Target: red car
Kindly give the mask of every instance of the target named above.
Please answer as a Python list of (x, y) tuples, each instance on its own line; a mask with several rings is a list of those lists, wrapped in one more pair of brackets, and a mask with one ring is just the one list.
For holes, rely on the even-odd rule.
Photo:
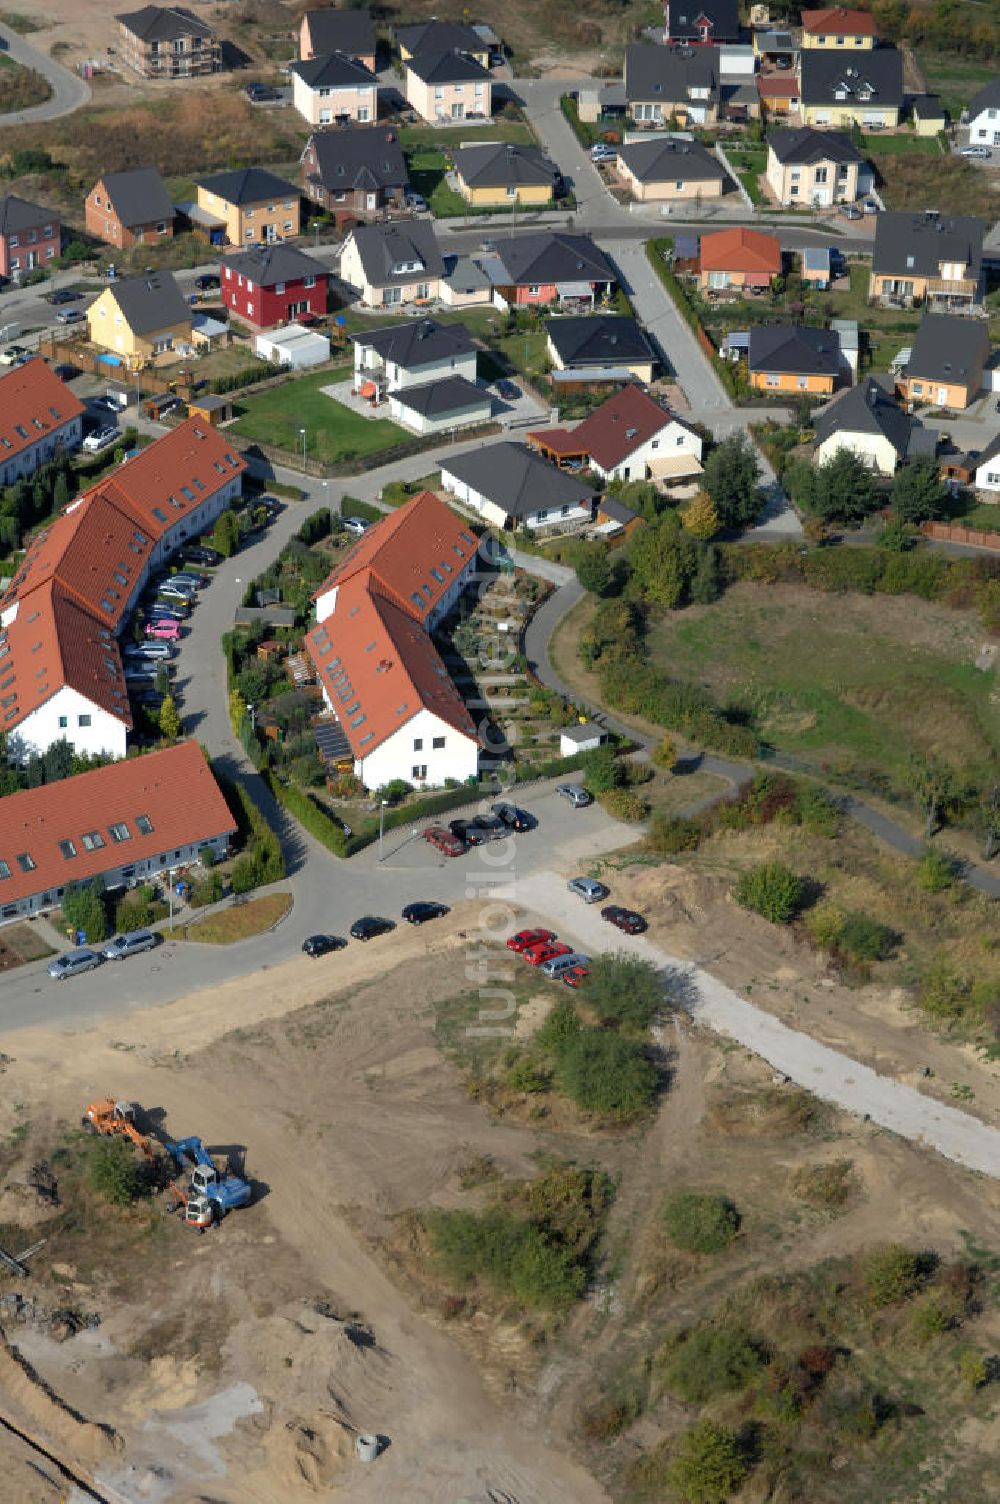
[(464, 842), (447, 828), (439, 825), (433, 825), (426, 828), (423, 832), (423, 837), (445, 855), (451, 857), (457, 857), (465, 852), (466, 846)]
[(521, 953), (531, 966), (537, 967), (550, 960), (562, 955), (572, 954), (572, 947), (564, 943), (555, 941), (538, 944), (525, 950)]
[(601, 910), (601, 918), (628, 934), (635, 935), (642, 933), (647, 927), (646, 921), (642, 915), (627, 908), (617, 905), (609, 905)]
[(529, 947), (556, 940), (556, 934), (544, 928), (536, 928), (523, 930), (512, 935), (506, 943), (508, 948), (518, 953), (525, 952)]
[(577, 965), (562, 973), (560, 979), (567, 985), (575, 989), (579, 988), (583, 983), (589, 974), (589, 967), (582, 965)]

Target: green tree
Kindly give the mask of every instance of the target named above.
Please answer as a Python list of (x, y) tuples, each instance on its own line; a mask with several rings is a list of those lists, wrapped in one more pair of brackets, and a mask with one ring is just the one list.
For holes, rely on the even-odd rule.
[(137, 1161), (131, 1146), (120, 1139), (101, 1139), (91, 1145), (87, 1162), (87, 1174), (93, 1189), (115, 1206), (126, 1206), (137, 1200), (147, 1188), (148, 1182)]
[(891, 487), (890, 504), (895, 515), (900, 521), (914, 525), (939, 518), (948, 511), (948, 489), (941, 478), (937, 460), (932, 456), (922, 456), (906, 462), (896, 474)]
[(576, 564), (577, 578), (585, 590), (599, 597), (607, 594), (613, 582), (613, 572), (606, 550), (599, 546), (590, 546), (582, 553)]
[(814, 471), (813, 490), (811, 505), (813, 511), (826, 522), (853, 525), (859, 524), (876, 509), (877, 501), (873, 479), (870, 471), (853, 451), (845, 448), (838, 451)]
[(56, 477), (53, 489), (52, 498), (53, 509), (61, 510), (67, 505), (70, 498), (70, 487), (66, 472), (61, 468)]
[(227, 509), (221, 513), (216, 522), (212, 537), (212, 546), (226, 558), (231, 557), (238, 549), (240, 540), (239, 525), (234, 512)]
[(950, 803), (955, 799), (957, 792), (956, 778), (951, 768), (931, 756), (915, 753), (909, 757), (904, 776), (907, 786), (916, 799), (925, 819), (925, 838), (930, 839), (938, 828)]
[(925, 1278), (926, 1258), (900, 1244), (888, 1244), (872, 1250), (867, 1258), (865, 1268), (865, 1284), (868, 1301), (872, 1306), (879, 1308), (904, 1302), (916, 1292)]
[(745, 433), (738, 431), (725, 439), (712, 450), (704, 466), (704, 485), (714, 505), (721, 524), (728, 527), (745, 527), (755, 521), (761, 509), (761, 499), (757, 488), (761, 472), (760, 464), (753, 445)]
[(168, 694), (163, 700), (159, 713), (159, 729), (162, 736), (171, 741), (176, 741), (180, 735), (182, 727), (181, 720), (176, 704), (172, 695)]
[(560, 1088), (582, 1111), (626, 1123), (652, 1107), (657, 1087), (657, 1073), (641, 1045), (616, 1033), (593, 1029), (583, 1029), (563, 1045), (556, 1062), (556, 1081)]
[(698, 563), (698, 547), (692, 536), (682, 532), (674, 512), (665, 512), (657, 521), (642, 528), (633, 536), (629, 552), (629, 561), (635, 583), (650, 600), (666, 608), (673, 608), (683, 603)]
[(681, 521), (685, 529), (697, 538), (706, 541), (715, 536), (720, 526), (720, 518), (711, 496), (706, 491), (700, 490), (681, 511)]
[(777, 924), (786, 924), (796, 917), (802, 906), (804, 894), (804, 886), (801, 879), (787, 866), (777, 861), (762, 864), (743, 873), (737, 882), (734, 894), (738, 903)]
[(82, 931), (88, 944), (98, 943), (108, 938), (108, 927), (105, 901), (102, 887), (96, 878), (81, 882), (74, 882), (67, 885), (62, 902), (63, 916), (68, 926), (74, 931)]
[(762, 1356), (758, 1347), (743, 1330), (706, 1324), (692, 1329), (668, 1346), (659, 1364), (663, 1383), (668, 1392), (688, 1403), (703, 1403), (720, 1394), (736, 1392), (745, 1388), (762, 1367)]
[(676, 1192), (668, 1197), (663, 1207), (663, 1221), (668, 1236), (676, 1247), (687, 1252), (706, 1254), (722, 1252), (738, 1234), (741, 1219), (737, 1209), (729, 1199), (716, 1193)]
[(587, 1003), (604, 1026), (613, 1025), (648, 1030), (666, 1003), (665, 987), (660, 972), (652, 962), (623, 953), (613, 954), (604, 952), (592, 961), (587, 986)]
[(708, 1419), (701, 1419), (693, 1424), (680, 1439), (669, 1472), (670, 1481), (686, 1504), (724, 1504), (741, 1485), (747, 1476), (748, 1467), (732, 1431)]
[(624, 774), (622, 766), (610, 745), (603, 745), (592, 749), (584, 754), (582, 768), (582, 780), (585, 786), (592, 794), (596, 795), (620, 786), (623, 782)]

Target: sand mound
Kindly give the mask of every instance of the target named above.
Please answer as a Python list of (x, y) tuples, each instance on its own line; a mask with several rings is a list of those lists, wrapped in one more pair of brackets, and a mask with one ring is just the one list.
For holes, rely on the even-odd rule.
[(92, 1465), (107, 1459), (121, 1449), (121, 1440), (110, 1427), (95, 1424), (73, 1410), (56, 1395), (8, 1343), (5, 1336), (0, 1335), (0, 1393), (5, 1407), (15, 1423), (23, 1416), (26, 1430), (39, 1430), (46, 1440), (51, 1440), (54, 1452), (61, 1452), (84, 1465)]

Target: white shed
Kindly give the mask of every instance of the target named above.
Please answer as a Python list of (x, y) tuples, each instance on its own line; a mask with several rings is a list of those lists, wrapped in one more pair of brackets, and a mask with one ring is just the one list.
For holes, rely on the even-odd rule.
[(563, 728), (560, 732), (560, 756), (570, 756), (597, 748), (607, 740), (607, 734), (598, 724), (588, 721)]
[(324, 363), (330, 359), (330, 341), (326, 336), (294, 323), (274, 330), (256, 335), (254, 347), (256, 355), (275, 364), (299, 369)]

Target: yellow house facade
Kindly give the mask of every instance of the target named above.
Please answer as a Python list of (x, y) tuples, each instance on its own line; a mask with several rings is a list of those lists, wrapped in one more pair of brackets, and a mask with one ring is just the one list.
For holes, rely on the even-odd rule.
[(301, 203), (299, 189), (263, 169), (253, 168), (218, 174), (197, 183), (197, 205), (205, 215), (220, 222), (224, 226), (226, 240), (230, 245), (269, 244), (299, 236), (301, 226)]
[(192, 343), (192, 325), (190, 308), (169, 271), (125, 279), (107, 288), (87, 310), (88, 330), (91, 343), (101, 349), (117, 355), (132, 369), (145, 365), (181, 345)]
[(828, 374), (754, 371), (750, 373), (750, 384), (753, 389), (770, 392), (778, 392), (799, 395), (803, 394), (819, 396), (832, 394), (834, 387), (834, 375)]
[(454, 152), (454, 176), (458, 190), (470, 205), (477, 207), (543, 207), (552, 202), (560, 177), (557, 167), (536, 147), (497, 142), (487, 142), (459, 148)]

